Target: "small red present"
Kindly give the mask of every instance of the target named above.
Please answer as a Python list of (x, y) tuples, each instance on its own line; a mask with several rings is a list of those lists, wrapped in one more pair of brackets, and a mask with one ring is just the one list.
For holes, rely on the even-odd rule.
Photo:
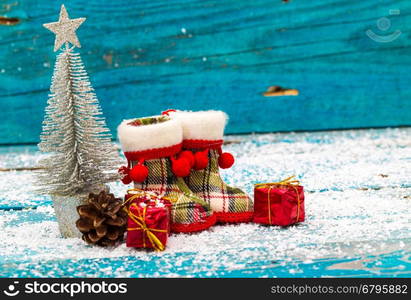
[[(129, 206), (133, 203), (144, 203), (149, 206), (156, 207), (163, 207), (167, 208), (169, 215), (170, 221), (171, 219), (172, 202), (169, 199), (165, 197), (161, 197), (156, 193), (148, 191), (137, 189), (133, 188), (135, 189), (130, 189), (128, 190), (126, 195), (125, 196), (125, 202)], [(169, 226), (169, 231), (170, 229), (171, 231), (171, 226)], [(169, 232), (170, 235), (170, 231)]]
[(132, 202), (128, 209), (128, 222), (126, 243), (127, 247), (144, 248), (151, 248), (159, 251), (163, 251), (166, 245), (169, 232), (169, 212), (167, 208), (163, 207), (157, 207), (140, 202), (140, 203)]
[(253, 222), (263, 224), (283, 226), (286, 226), (304, 221), (305, 215), (303, 186), (299, 185), (299, 180), (293, 180), (294, 176), (292, 176), (282, 181), (273, 183), (264, 183), (255, 185), (254, 196), (254, 211)]

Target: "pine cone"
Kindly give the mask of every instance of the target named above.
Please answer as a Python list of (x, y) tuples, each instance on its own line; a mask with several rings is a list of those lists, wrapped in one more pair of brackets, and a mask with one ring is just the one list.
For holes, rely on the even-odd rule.
[(83, 240), (90, 244), (96, 244), (100, 246), (113, 246), (118, 241), (122, 240), (126, 230), (127, 214), (122, 208), (122, 200), (119, 198), (115, 198), (113, 194), (102, 191), (97, 195), (92, 193), (89, 193), (88, 204), (79, 206), (76, 208), (80, 217), (75, 224), (82, 234)]

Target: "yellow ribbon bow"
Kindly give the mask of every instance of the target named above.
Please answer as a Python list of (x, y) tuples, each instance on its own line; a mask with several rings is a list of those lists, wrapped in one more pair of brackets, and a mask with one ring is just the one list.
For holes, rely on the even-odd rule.
[(289, 177), (278, 182), (266, 183), (255, 184), (255, 189), (269, 188), (268, 189), (268, 212), (269, 222), (270, 226), (272, 224), (271, 215), (271, 202), (270, 193), (271, 189), (279, 186), (290, 187), (294, 189), (297, 195), (297, 213), (296, 222), (298, 222), (300, 214), (300, 207), (301, 205), (300, 196), (297, 188), (300, 184), (299, 180), (295, 179), (295, 175)]
[(135, 206), (138, 215), (134, 214), (129, 208), (128, 211), (128, 215), (138, 226), (134, 228), (128, 228), (129, 231), (138, 230), (143, 230), (143, 247), (146, 248), (146, 235), (149, 240), (153, 246), (156, 251), (163, 251), (165, 248), (165, 246), (158, 238), (153, 232), (162, 232), (166, 233), (168, 230), (157, 229), (148, 227), (145, 220), (147, 208), (147, 205), (143, 210), (143, 214), (140, 213), (140, 209), (136, 203), (131, 203), (130, 208)]

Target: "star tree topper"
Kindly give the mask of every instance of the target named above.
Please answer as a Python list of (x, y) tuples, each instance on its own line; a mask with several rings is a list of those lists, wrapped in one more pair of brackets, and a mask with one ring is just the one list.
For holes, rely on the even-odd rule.
[(79, 48), (81, 47), (80, 43), (75, 32), (79, 27), (86, 19), (86, 18), (69, 19), (67, 11), (64, 5), (61, 6), (60, 14), (58, 22), (43, 24), (43, 26), (51, 31), (56, 34), (54, 49), (54, 51), (58, 51), (64, 43), (70, 43), (74, 45)]

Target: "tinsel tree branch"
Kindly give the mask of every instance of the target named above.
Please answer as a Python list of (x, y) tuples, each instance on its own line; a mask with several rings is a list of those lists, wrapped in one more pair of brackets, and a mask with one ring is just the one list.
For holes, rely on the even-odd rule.
[(120, 162), (118, 151), (111, 141), (111, 135), (107, 127), (95, 93), (81, 59), (80, 55), (66, 45), (65, 49), (58, 55), (53, 75), (47, 107), (39, 147), (41, 151), (51, 153), (48, 157), (42, 160), (39, 165), (45, 169), (38, 171), (40, 192), (49, 194), (70, 195), (87, 190), (91, 186), (106, 183), (118, 179), (117, 168)]

